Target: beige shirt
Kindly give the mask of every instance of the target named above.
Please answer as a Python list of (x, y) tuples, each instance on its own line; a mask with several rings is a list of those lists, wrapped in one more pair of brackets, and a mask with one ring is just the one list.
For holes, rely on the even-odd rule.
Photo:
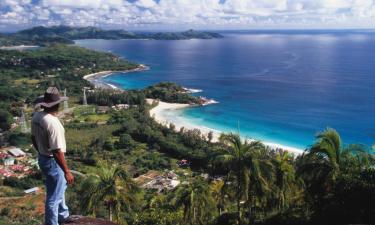
[(50, 114), (43, 112), (35, 112), (32, 118), (31, 127), (31, 133), (35, 138), (39, 153), (48, 156), (52, 156), (52, 151), (60, 149), (62, 152), (66, 152), (65, 130), (58, 118)]

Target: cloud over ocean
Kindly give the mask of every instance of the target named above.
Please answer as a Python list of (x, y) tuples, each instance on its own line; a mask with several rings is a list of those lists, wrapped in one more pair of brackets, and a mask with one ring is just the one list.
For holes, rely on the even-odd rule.
[(76, 26), (98, 26), (110, 28), (143, 29), (184, 29), (188, 28), (215, 29), (283, 28), (340, 28), (361, 27), (365, 28), (372, 27), (375, 21), (375, 0), (270, 0), (266, 1), (262, 0), (1, 0), (0, 5), (0, 30), (11, 30), (38, 25), (52, 26), (62, 24)]

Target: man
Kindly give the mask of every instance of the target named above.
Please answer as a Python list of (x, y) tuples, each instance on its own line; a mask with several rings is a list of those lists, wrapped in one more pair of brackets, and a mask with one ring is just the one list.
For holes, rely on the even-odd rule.
[(33, 145), (38, 152), (38, 160), (40, 168), (46, 179), (45, 183), (46, 189), (45, 214), (45, 225), (55, 225), (72, 222), (73, 218), (69, 216), (69, 210), (65, 203), (65, 191), (67, 187), (67, 184), (73, 184), (74, 178), (68, 168), (64, 155), (66, 151), (65, 131), (63, 126), (57, 117), (57, 115), (59, 108), (59, 103), (67, 100), (67, 97), (60, 97), (58, 89), (55, 87), (49, 87), (46, 91), (44, 95), (38, 98), (36, 106), (43, 109), (43, 111), (37, 112), (34, 113), (32, 119), (32, 134), (31, 136)]

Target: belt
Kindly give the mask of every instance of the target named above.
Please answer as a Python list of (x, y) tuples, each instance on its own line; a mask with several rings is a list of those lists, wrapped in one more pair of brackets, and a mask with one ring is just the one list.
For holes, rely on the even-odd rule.
[(39, 153), (39, 157), (40, 156), (47, 158), (50, 158), (51, 159), (55, 157), (48, 155), (46, 155)]

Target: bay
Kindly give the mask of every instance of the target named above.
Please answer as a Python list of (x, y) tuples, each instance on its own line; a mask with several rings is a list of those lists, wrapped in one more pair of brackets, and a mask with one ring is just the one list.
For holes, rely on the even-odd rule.
[(328, 127), (336, 128), (345, 143), (361, 143), (371, 146), (375, 141), (375, 96), (373, 88), (375, 87), (375, 34), (371, 31), (311, 31), (307, 32), (299, 31), (254, 31), (252, 32), (226, 32), (223, 39), (166, 41), (156, 40), (77, 40), (76, 44), (83, 47), (114, 53), (132, 61), (150, 66), (151, 70), (128, 74), (116, 73), (103, 79), (107, 82), (125, 89), (137, 89), (163, 81), (169, 81), (179, 83), (185, 87), (204, 90), (199, 95), (214, 99), (220, 103), (202, 107), (196, 107), (176, 112), (177, 116), (183, 116), (187, 121), (222, 131), (240, 131), (243, 136), (299, 148), (306, 148), (313, 143), (316, 133)]

